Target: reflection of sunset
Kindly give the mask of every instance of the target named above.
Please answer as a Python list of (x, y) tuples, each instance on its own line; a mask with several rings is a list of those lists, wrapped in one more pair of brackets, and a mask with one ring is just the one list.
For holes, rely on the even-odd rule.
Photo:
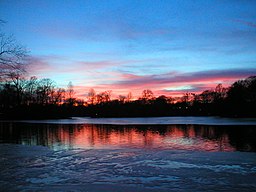
[(218, 126), (196, 125), (105, 125), (101, 124), (95, 125), (84, 124), (79, 125), (51, 124), (9, 124), (8, 123), (0, 125), (0, 142), (19, 143), (29, 145), (42, 145), (47, 146), (55, 150), (75, 148), (94, 149), (108, 148), (109, 149), (128, 148), (161, 149), (186, 150), (213, 151), (256, 151), (256, 143), (252, 133), (255, 133), (255, 127), (251, 126)]
[(217, 138), (214, 129), (201, 127), (188, 126), (184, 127), (180, 126), (169, 126), (157, 128), (151, 127), (122, 126), (118, 128), (117, 126), (91, 125), (77, 125), (69, 128), (66, 126), (61, 126), (54, 131), (48, 133), (48, 145), (54, 146), (54, 143), (60, 143), (66, 147), (79, 148), (121, 148), (125, 147), (134, 148), (158, 148), (179, 149), (186, 150), (221, 151), (233, 151), (235, 150), (229, 143), (228, 135), (223, 134)]

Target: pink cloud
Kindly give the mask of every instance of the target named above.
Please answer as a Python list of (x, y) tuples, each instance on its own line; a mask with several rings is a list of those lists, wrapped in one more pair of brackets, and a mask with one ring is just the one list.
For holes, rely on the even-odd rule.
[(220, 70), (214, 70), (197, 72), (189, 73), (176, 73), (178, 74), (170, 73), (162, 74), (158, 75), (136, 76), (131, 76), (131, 78), (128, 77), (126, 80), (123, 80), (116, 83), (117, 85), (122, 86), (139, 86), (156, 85), (154, 84), (162, 85), (174, 83), (188, 83), (213, 82), (231, 80), (242, 78), (252, 75), (256, 74), (256, 68), (251, 68), (253, 69), (242, 69)]
[[(205, 71), (190, 73), (182, 73), (174, 75), (172, 73), (168, 73), (160, 75), (155, 75), (141, 76), (130, 74), (123, 74), (122, 77), (123, 79), (113, 83), (103, 84), (98, 85), (94, 87), (96, 91), (97, 90), (102, 91), (107, 90), (111, 90), (117, 95), (121, 94), (126, 95), (130, 90), (136, 98), (141, 95), (141, 92), (145, 89), (150, 89), (155, 92), (156, 96), (163, 94), (171, 96), (176, 95), (182, 95), (187, 92), (200, 93), (207, 89), (211, 89), (215, 88), (217, 84), (221, 83), (225, 86), (228, 86), (237, 80), (256, 74), (256, 69), (234, 69), (232, 70), (219, 70)], [(169, 90), (166, 88), (175, 87), (181, 87), (185, 87), (185, 88), (181, 90)], [(191, 86), (186, 89), (185, 86)]]
[(64, 56), (52, 55), (43, 55), (39, 56), (31, 56), (27, 58), (27, 69), (28, 73), (33, 74), (37, 74), (46, 73), (59, 70), (58, 69), (58, 66), (60, 61), (68, 61), (68, 58), (62, 57)]
[(81, 61), (71, 60), (61, 56), (48, 55), (44, 56), (33, 56), (28, 59), (28, 72), (38, 74), (42, 72), (51, 72), (53, 71), (59, 73), (57, 74), (66, 73), (79, 73), (79, 74), (88, 72), (93, 73), (100, 73), (101, 70), (105, 70), (106, 68), (117, 67), (127, 64), (134, 65), (134, 66), (138, 64), (143, 63), (142, 64), (147, 62), (156, 61), (153, 59), (141, 59), (119, 60), (107, 60), (85, 61)]
[(53, 70), (53, 68), (49, 63), (47, 60), (47, 59), (40, 57), (32, 57), (32, 56), (27, 59), (26, 71), (27, 70), (29, 74), (38, 74), (43, 72), (47, 72)]
[[(118, 71), (106, 70), (104, 68), (122, 65), (128, 63), (144, 62), (144, 60), (117, 60), (113, 61), (109, 60), (84, 62), (77, 62), (71, 61), (72, 64), (62, 65), (55, 65), (56, 60), (60, 59), (53, 56), (43, 57), (31, 57), (27, 68), (31, 75), (42, 74), (47, 75), (47, 74), (56, 72), (57, 75), (65, 74), (66, 75), (72, 75), (71, 81), (76, 82), (77, 86), (74, 82), (77, 97), (84, 98), (90, 88), (94, 88), (97, 93), (107, 90), (112, 90), (113, 97), (118, 97), (118, 95), (126, 95), (131, 91), (135, 97), (139, 97), (144, 89), (150, 89), (154, 92), (156, 96), (164, 94), (170, 96), (177, 95), (181, 95), (186, 92), (200, 93), (204, 90), (214, 88), (218, 83), (222, 83), (224, 86), (228, 86), (235, 81), (256, 74), (256, 68), (245, 69), (213, 70), (186, 73), (170, 72), (164, 74), (150, 75), (139, 75), (128, 73), (123, 73)], [(52, 61), (55, 64), (51, 64)]]

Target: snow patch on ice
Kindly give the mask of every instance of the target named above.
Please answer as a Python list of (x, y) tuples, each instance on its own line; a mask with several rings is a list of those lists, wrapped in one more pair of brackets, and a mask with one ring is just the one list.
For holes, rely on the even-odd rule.
[(141, 191), (153, 190), (160, 191), (189, 191), (200, 191), (211, 190), (216, 191), (220, 189), (224, 191), (247, 191), (256, 191), (256, 182), (255, 178), (256, 170), (256, 153), (249, 153), (231, 152), (227, 153), (179, 151), (163, 150), (125, 149), (119, 149), (113, 150), (109, 149), (81, 150), (83, 149), (54, 151), (43, 147), (0, 144), (0, 152), (1, 156), (0, 163), (1, 167), (0, 172), (1, 177), (0, 184), (0, 189), (7, 188), (13, 189), (13, 191), (29, 191), (37, 188), (42, 191), (48, 191), (50, 186), (58, 186), (59, 191), (66, 191), (65, 186), (71, 186), (75, 189), (80, 186), (89, 187), (95, 186), (93, 191), (99, 191), (105, 185), (107, 186), (111, 184), (114, 186), (112, 191), (121, 191), (122, 187), (140, 187)]

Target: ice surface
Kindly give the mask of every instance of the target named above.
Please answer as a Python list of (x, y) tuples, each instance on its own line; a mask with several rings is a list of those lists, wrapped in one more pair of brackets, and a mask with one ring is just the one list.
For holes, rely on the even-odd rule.
[(53, 151), (45, 147), (39, 146), (29, 146), (6, 144), (0, 144), (0, 191), (256, 191), (256, 153), (238, 152), (198, 152), (178, 150), (114, 149), (93, 149), (89, 150), (81, 149), (65, 150)]
[(38, 123), (59, 124), (99, 124), (132, 125), (147, 124), (168, 125), (174, 124), (179, 125), (183, 124), (206, 125), (256, 125), (256, 118), (232, 118), (210, 117), (157, 117), (135, 118), (99, 118), (79, 117), (73, 117), (69, 119), (47, 120), (23, 120), (18, 122), (22, 122)]
[[(192, 117), (147, 117), (125, 118), (101, 118), (79, 117), (73, 117), (69, 119), (62, 119), (40, 120), (10, 120), (13, 122), (39, 123), (56, 124), (92, 124), (125, 125), (186, 125), (190, 124), (197, 125), (256, 125), (256, 118), (225, 118), (212, 116), (210, 117), (196, 117), (190, 116)], [(10, 122), (7, 120), (2, 120), (2, 122)]]

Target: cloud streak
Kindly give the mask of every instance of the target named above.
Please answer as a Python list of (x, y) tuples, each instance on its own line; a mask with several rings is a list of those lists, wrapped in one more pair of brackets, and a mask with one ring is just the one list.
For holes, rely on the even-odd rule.
[(54, 69), (55, 68), (51, 66), (48, 61), (49, 58), (46, 58), (48, 59), (42, 57), (30, 56), (31, 57), (27, 58), (27, 63), (26, 70), (31, 74), (35, 74), (36, 72), (36, 74), (50, 71)]
[(241, 69), (219, 70), (212, 70), (204, 71), (189, 73), (177, 73), (179, 72), (172, 73), (172, 72), (164, 74), (158, 75), (148, 75), (142, 76), (130, 74), (123, 74), (123, 80), (117, 81), (113, 83), (109, 83), (98, 85), (98, 88), (103, 89), (101, 88), (110, 89), (118, 92), (119, 90), (128, 92), (129, 91), (133, 91), (135, 95), (139, 95), (143, 89), (151, 89), (158, 94), (177, 95), (181, 95), (186, 92), (190, 92), (199, 93), (207, 89), (211, 89), (215, 87), (218, 83), (222, 83), (224, 86), (228, 86), (235, 81), (239, 79), (245, 78), (256, 74), (256, 68), (250, 68), (246, 69)]
[(251, 27), (256, 28), (256, 23), (246, 21), (238, 19), (234, 21), (245, 25)]
[[(99, 92), (106, 90), (112, 90), (115, 95), (123, 94), (124, 95), (131, 91), (135, 95), (139, 96), (144, 89), (150, 89), (156, 93), (156, 95), (164, 94), (169, 95), (181, 95), (186, 92), (191, 92), (198, 93), (204, 90), (214, 88), (218, 83), (222, 83), (223, 85), (227, 86), (237, 80), (256, 74), (256, 68), (240, 68), (221, 70), (209, 70), (183, 73), (178, 71), (171, 71), (166, 73), (149, 75), (141, 75), (124, 72), (121, 70), (106, 70), (111, 68), (134, 63), (134, 67), (138, 66), (138, 63), (146, 61), (144, 60), (108, 60), (85, 62), (80, 62), (70, 61), (74, 64), (62, 65), (52, 65), (51, 62), (60, 59), (55, 56), (43, 56), (41, 57), (32, 57), (30, 58), (28, 67), (30, 74), (35, 75), (39, 74), (39, 77), (50, 77), (54, 71), (58, 71), (58, 76), (64, 85), (69, 81), (74, 80), (74, 84), (77, 85), (78, 91), (77, 89), (78, 95), (83, 96), (89, 88), (93, 88)], [(66, 79), (64, 78), (73, 75), (71, 79)]]
[(183, 83), (199, 82), (210, 81), (222, 81), (231, 79), (235, 79), (242, 78), (252, 75), (256, 73), (256, 68), (252, 68), (248, 69), (241, 69), (219, 70), (213, 70), (196, 72), (188, 73), (169, 73), (157, 75), (137, 76), (131, 76), (132, 78), (125, 80), (117, 82), (118, 85), (135, 85), (139, 86), (142, 85), (161, 84), (178, 83), (176, 82)]

